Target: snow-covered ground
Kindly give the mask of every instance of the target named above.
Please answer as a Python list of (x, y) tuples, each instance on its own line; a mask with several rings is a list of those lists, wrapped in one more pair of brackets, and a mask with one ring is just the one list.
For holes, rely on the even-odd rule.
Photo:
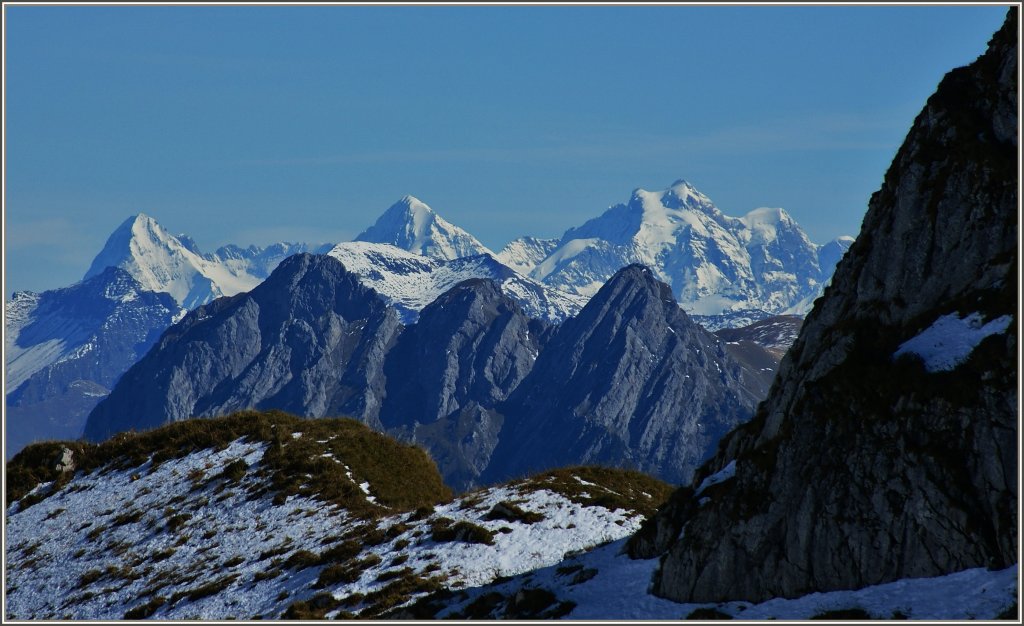
[(956, 312), (941, 316), (930, 326), (912, 338), (901, 344), (893, 356), (898, 357), (905, 354), (915, 354), (923, 360), (925, 367), (929, 372), (950, 371), (966, 360), (977, 346), (988, 336), (1005, 332), (1012, 322), (1012, 316), (1005, 315), (985, 323), (981, 313), (975, 312), (961, 318)]
[[(974, 569), (935, 578), (907, 579), (857, 590), (816, 593), (793, 599), (773, 599), (762, 603), (734, 602), (715, 604), (692, 604), (678, 603), (651, 595), (647, 590), (659, 560), (632, 560), (623, 553), (624, 539), (513, 580), (470, 591), (456, 604), (438, 613), (440, 619), (457, 613), (487, 593), (498, 593), (510, 598), (523, 589), (546, 589), (553, 592), (556, 602), (574, 602), (575, 608), (560, 617), (571, 620), (681, 620), (700, 609), (711, 609), (737, 620), (805, 620), (833, 611), (860, 609), (876, 619), (961, 620), (995, 618), (1017, 600), (1018, 569), (1016, 565), (1000, 571)], [(504, 606), (489, 617), (500, 618)]]
[[(622, 553), (626, 539), (640, 527), (641, 514), (584, 503), (549, 476), (468, 493), (447, 503), (415, 511), (358, 517), (336, 505), (297, 495), (276, 499), (262, 471), (268, 443), (241, 438), (220, 449), (198, 450), (178, 459), (117, 469), (108, 466), (75, 477), (54, 494), (23, 510), (17, 502), (6, 510), (6, 619), (112, 619), (149, 617), (163, 620), (304, 617), (299, 611), (318, 606), (315, 617), (379, 617), (423, 598), (436, 618), (471, 615), (498, 618), (537, 615), (575, 620), (675, 620), (714, 613), (745, 620), (806, 619), (835, 611), (859, 611), (874, 618), (947, 619), (992, 619), (1004, 613), (1018, 597), (1018, 566), (995, 572), (977, 568), (936, 578), (903, 580), (853, 591), (839, 591), (754, 603), (740, 601), (711, 604), (679, 604), (648, 593), (659, 559), (634, 560)], [(325, 453), (370, 502), (376, 498), (373, 486), (332, 453)], [(595, 495), (607, 488), (576, 476), (577, 487)], [(478, 536), (438, 535), (438, 528), (456, 531), (461, 527)], [(730, 480), (732, 471), (728, 466), (704, 483)], [(313, 436), (295, 431), (289, 441), (302, 443)], [(240, 461), (246, 470), (230, 478), (228, 471)], [(441, 589), (450, 595), (428, 595)]]
[[(634, 512), (582, 505), (546, 488), (518, 483), (471, 493), (424, 513), (398, 513), (375, 519), (360, 519), (335, 506), (297, 495), (275, 505), (270, 494), (251, 495), (267, 479), (257, 476), (267, 444), (238, 439), (222, 450), (203, 450), (153, 467), (150, 461), (138, 467), (80, 474), (55, 494), (21, 511), (17, 502), (7, 509), (7, 619), (118, 619), (152, 601), (151, 616), (158, 619), (280, 618), (292, 603), (325, 592), (339, 600), (357, 598), (343, 610), (357, 612), (371, 602), (357, 599), (387, 589), (390, 579), (428, 577), (449, 589), (484, 585), (501, 576), (510, 576), (553, 565), (572, 553), (625, 537), (637, 529), (643, 518)], [(317, 581), (330, 563), (290, 567), (304, 549), (314, 554), (344, 544), (347, 538), (364, 542), (356, 550), (362, 569), (353, 580), (318, 586)], [(492, 544), (432, 539), (432, 524), (456, 525), (465, 520), (492, 533)], [(526, 522), (487, 517), (498, 502), (509, 502), (542, 518)], [(217, 478), (230, 463), (240, 460), (249, 468), (241, 480)], [(374, 487), (349, 473), (350, 479), (371, 499)]]

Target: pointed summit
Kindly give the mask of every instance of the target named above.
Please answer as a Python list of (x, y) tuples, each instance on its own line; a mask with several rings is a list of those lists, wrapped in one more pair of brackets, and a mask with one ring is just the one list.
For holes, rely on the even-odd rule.
[(524, 473), (531, 464), (536, 467), (565, 465), (569, 458), (587, 464), (618, 464), (649, 472), (673, 483), (688, 480), (696, 466), (715, 449), (718, 439), (733, 426), (750, 418), (759, 399), (750, 382), (757, 374), (728, 355), (723, 343), (693, 322), (677, 304), (668, 285), (658, 280), (651, 268), (632, 263), (615, 272), (576, 316), (561, 324), (538, 357), (534, 368), (502, 407), (506, 422), (485, 480)]
[(356, 237), (355, 241), (389, 244), (413, 253), (448, 260), (481, 254), (494, 254), (470, 234), (445, 220), (426, 204), (413, 196), (406, 195), (384, 212), (372, 226)]

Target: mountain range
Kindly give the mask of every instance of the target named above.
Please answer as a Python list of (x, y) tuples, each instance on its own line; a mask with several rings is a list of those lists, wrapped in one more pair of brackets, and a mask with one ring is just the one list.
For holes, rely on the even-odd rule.
[(244, 249), (234, 245), (223, 246), (212, 254), (203, 254), (188, 235), (174, 236), (161, 227), (153, 218), (141, 213), (123, 222), (109, 237), (104, 247), (94, 259), (84, 278), (88, 279), (101, 273), (108, 267), (120, 267), (129, 273), (145, 290), (168, 293), (184, 308), (190, 309), (222, 296), (228, 296), (250, 290), (267, 277), (280, 261), (290, 255), (302, 252), (325, 252), (331, 248), (328, 244), (319, 245), (280, 243), (265, 247), (250, 246)]
[(682, 179), (664, 191), (635, 190), (627, 203), (615, 205), (600, 216), (565, 232), (557, 244), (550, 240), (522, 239), (514, 241), (498, 255), (508, 264), (551, 287), (589, 297), (616, 271), (627, 264), (638, 263), (651, 268), (659, 279), (669, 284), (680, 305), (690, 313), (701, 315), (719, 315), (745, 310), (758, 311), (762, 317), (783, 313), (805, 314), (830, 278), (835, 265), (853, 240), (843, 236), (823, 245), (816, 245), (782, 208), (758, 208), (739, 218), (725, 216), (709, 198)]
[[(628, 263), (638, 261), (668, 264), (651, 268), (657, 278), (679, 286), (690, 279), (673, 273), (675, 250), (690, 249), (707, 228), (687, 226), (711, 218), (729, 226), (732, 230), (715, 229), (716, 245), (734, 255), (717, 259), (719, 275), (743, 266), (744, 281), (717, 283), (732, 294), (745, 290), (740, 310), (694, 317), (709, 330), (745, 325), (764, 318), (782, 304), (762, 297), (768, 284), (792, 292), (784, 301), (813, 298), (825, 277), (825, 270), (849, 244), (844, 237), (818, 248), (782, 211), (755, 211), (761, 218), (726, 218), (687, 183), (658, 194), (637, 191), (633, 197), (647, 200), (623, 205), (557, 239), (519, 238), (495, 255), (468, 233), (438, 216), (428, 205), (410, 196), (403, 197), (353, 242), (338, 244), (279, 243), (264, 247), (228, 245), (206, 254), (186, 235), (173, 235), (144, 213), (128, 219), (114, 231), (85, 274), (84, 283), (111, 279), (105, 268), (118, 267), (134, 280), (139, 291), (172, 296), (169, 317), (149, 315), (146, 299), (122, 300), (119, 316), (138, 305), (132, 315), (143, 325), (124, 337), (132, 349), (112, 349), (109, 339), (117, 326), (113, 318), (83, 317), (62, 336), (63, 311), (75, 310), (77, 287), (36, 294), (21, 292), (5, 303), (7, 338), (6, 403), (29, 438), (67, 436), (83, 425), (86, 415), (125, 370), (140, 357), (162, 331), (188, 311), (219, 298), (253, 290), (284, 258), (300, 252), (330, 253), (398, 310), (401, 323), (413, 324), (422, 309), (460, 281), (475, 278), (498, 281), (502, 292), (516, 301), (528, 316), (559, 324), (578, 313), (600, 284)], [(603, 233), (615, 240), (585, 239), (611, 252), (599, 264), (603, 269), (572, 282), (567, 278), (583, 261), (566, 251), (579, 248), (582, 235)], [(96, 357), (78, 361), (74, 374), (46, 374), (69, 351), (86, 345), (82, 334), (108, 336), (108, 340), (90, 342)], [(791, 259), (801, 259), (806, 276), (794, 274), (789, 289), (774, 267), (797, 267)], [(614, 236), (616, 215), (634, 225), (643, 236)], [(18, 391), (30, 375), (37, 374), (48, 383), (34, 383), (34, 391)], [(8, 439), (8, 457), (24, 445), (20, 434)], [(19, 332), (22, 326), (54, 329), (47, 335)], [(43, 308), (31, 304), (41, 299), (49, 303)], [(689, 197), (685, 207), (674, 199)], [(618, 242), (627, 240), (634, 242), (623, 248)]]
[[(257, 288), (199, 306), (169, 328), (94, 411), (88, 429), (118, 429), (136, 414), (156, 415), (153, 428), (104, 439), (30, 444), (5, 466), (5, 619), (342, 619), (805, 620), (1019, 620), (1019, 7), (1011, 7), (984, 56), (947, 74), (916, 119), (868, 206), (861, 232), (803, 322), (784, 316), (713, 336), (679, 307), (671, 287), (642, 264), (619, 268), (575, 315), (558, 324), (530, 317), (493, 279), (469, 278), (445, 290), (405, 325), (397, 308), (332, 255), (297, 254), (283, 261)], [(666, 449), (664, 438), (692, 441), (721, 432), (735, 407), (759, 385), (748, 347), (798, 333), (752, 418), (740, 420), (676, 488), (632, 470), (578, 466), (542, 472), (453, 496), (441, 473), (485, 476), (508, 459), (504, 444), (548, 462), (564, 448), (588, 461), (628, 458), (635, 464), (685, 457), (686, 448)], [(347, 419), (303, 419), (272, 410), (167, 422), (157, 415), (244, 397), (376, 412), (380, 426)], [(415, 442), (440, 428), (444, 444), (431, 452), (380, 433), (381, 428)], [(41, 305), (43, 298), (21, 295), (21, 310)], [(704, 427), (703, 408), (723, 419)]]
[(585, 462), (622, 465), (675, 482), (687, 479), (727, 430), (748, 418), (766, 392), (775, 368), (765, 371), (733, 357), (724, 343), (688, 319), (665, 286), (646, 267), (630, 266), (621, 270), (572, 318), (557, 326), (532, 318), (492, 280), (472, 279), (460, 282), (422, 309), (415, 324), (402, 325), (399, 313), (333, 255), (302, 255), (290, 256), (256, 289), (197, 308), (166, 332), (146, 356), (128, 370), (88, 418), (84, 435), (97, 442), (123, 431), (145, 429), (195, 416), (214, 416), (245, 408), (278, 409), (309, 417), (350, 415), (380, 431), (424, 446), (436, 460), (446, 481), (459, 488), (503, 480), (535, 470)]
[(100, 273), (70, 287), (37, 294), (19, 291), (7, 304), (7, 321), (5, 343), (7, 390), (5, 422), (7, 451), (12, 454), (33, 440), (80, 437), (86, 417), (98, 401), (107, 395), (126, 367), (147, 352), (163, 330), (186, 314), (170, 295), (147, 290), (125, 271), (115, 267), (107, 267)]

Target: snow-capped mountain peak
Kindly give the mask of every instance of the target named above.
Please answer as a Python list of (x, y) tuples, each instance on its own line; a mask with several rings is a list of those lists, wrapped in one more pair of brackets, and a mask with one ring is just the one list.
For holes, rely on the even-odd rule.
[(693, 210), (700, 210), (712, 213), (719, 213), (718, 209), (708, 197), (696, 189), (693, 185), (682, 179), (678, 179), (666, 190), (659, 193), (663, 205), (670, 208), (687, 208)]
[(95, 258), (84, 278), (100, 274), (106, 267), (121, 267), (134, 277), (146, 290), (167, 293), (186, 308), (191, 308), (220, 296), (229, 295), (250, 289), (259, 282), (256, 278), (237, 274), (222, 265), (197, 253), (193, 241), (183, 242), (163, 228), (157, 221), (142, 212), (125, 221), (111, 234), (102, 250)]
[(86, 279), (99, 275), (108, 267), (119, 267), (127, 271), (145, 290), (170, 294), (178, 303), (187, 308), (193, 308), (221, 296), (231, 295), (250, 290), (265, 278), (283, 258), (295, 253), (311, 251), (324, 252), (331, 246), (312, 247), (306, 244), (274, 244), (265, 248), (254, 246), (244, 248), (233, 245), (224, 246), (213, 254), (203, 254), (190, 236), (171, 234), (153, 218), (142, 212), (127, 219), (115, 229), (85, 275)]
[(481, 254), (494, 254), (489, 249), (467, 232), (445, 220), (426, 204), (413, 196), (406, 195), (384, 212), (374, 224), (356, 237), (355, 241), (388, 244), (416, 254), (450, 260), (457, 258)]
[(728, 217), (706, 196), (682, 178), (663, 191), (634, 190), (628, 202), (611, 207), (600, 216), (565, 232), (556, 249), (534, 264), (529, 276), (564, 291), (590, 296), (618, 269), (634, 262), (653, 268), (659, 279), (670, 284), (677, 299), (688, 312), (701, 315), (718, 315), (738, 311), (762, 311), (765, 316), (797, 308), (798, 313), (806, 312), (849, 243), (835, 242), (827, 247), (824, 264), (819, 261), (819, 247), (812, 242), (792, 217), (780, 208), (757, 208), (741, 217)]

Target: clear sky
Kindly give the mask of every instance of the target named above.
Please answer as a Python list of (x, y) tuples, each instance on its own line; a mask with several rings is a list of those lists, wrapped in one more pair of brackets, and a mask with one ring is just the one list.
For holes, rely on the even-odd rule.
[(858, 231), (867, 204), (913, 120), (945, 72), (976, 59), (1006, 15), (1006, 6), (759, 6), (477, 7), (227, 6), (43, 7), (5, 5), (5, 292), (49, 289), (78, 281), (113, 229), (133, 213), (146, 212), (174, 233), (187, 232), (208, 252), (222, 244), (350, 240), (404, 194), (413, 194), (496, 250), (518, 235), (556, 236), (628, 198), (633, 188), (660, 189), (683, 177), (709, 196), (728, 215), (740, 215), (759, 206), (785, 207), (818, 243)]

